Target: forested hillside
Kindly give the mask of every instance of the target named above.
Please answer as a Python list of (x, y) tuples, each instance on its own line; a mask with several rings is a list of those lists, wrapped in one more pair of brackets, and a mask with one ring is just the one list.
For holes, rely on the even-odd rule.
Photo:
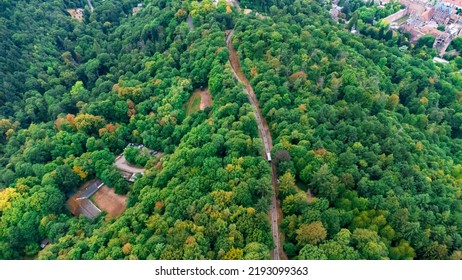
[[(289, 259), (462, 259), (462, 77), (456, 63), (436, 65), (417, 47), (405, 52), (399, 50), (402, 39), (399, 34), (384, 38), (351, 34), (345, 25), (335, 23), (328, 15), (329, 4), (312, 0), (280, 1), (240, 1), (240, 6), (254, 9), (250, 15), (222, 0), (215, 5), (213, 1), (125, 0), (92, 0), (94, 10), (89, 9), (87, 1), (0, 0), (0, 259), (270, 259), (273, 244), (268, 213), (272, 195), (271, 166), (265, 159), (254, 113), (242, 86), (234, 78), (230, 67), (225, 31), (235, 29), (231, 41), (238, 54), (245, 75), (251, 83), (271, 132), (273, 145), (272, 156), (279, 177), (280, 227), (284, 251)], [(112, 217), (104, 212), (94, 219), (73, 217), (65, 202), (81, 185), (97, 177), (117, 193), (128, 197), (126, 210), (118, 217)], [(131, 183), (124, 180), (113, 162), (125, 150), (129, 161), (145, 168), (144, 176)], [(212, 101), (211, 107), (187, 113), (188, 100), (197, 89), (209, 89)], [(137, 155), (134, 148), (125, 148), (130, 143), (140, 143), (164, 156)], [(84, 8), (82, 20), (72, 18), (67, 9)], [(46, 238), (52, 243), (42, 249), (39, 244)]]
[[(238, 36), (233, 43), (239, 46), (245, 67), (261, 103), (263, 112), (270, 121), (275, 146), (273, 152), (277, 161), (281, 184), (279, 191), (284, 217), (281, 226), (286, 235), (285, 251), (290, 256), (305, 259), (381, 259), (385, 258), (402, 259), (424, 258), (431, 259), (460, 258), (461, 240), (461, 137), (460, 72), (450, 67), (443, 68), (399, 52), (397, 47), (388, 48), (378, 41), (350, 34), (330, 22), (325, 11), (316, 5), (304, 5), (302, 1), (281, 10), (271, 9), (270, 14), (272, 21), (246, 18), (238, 20), (236, 29)], [(325, 15), (320, 17), (307, 16), (313, 14)], [(306, 195), (307, 189), (314, 197)]]

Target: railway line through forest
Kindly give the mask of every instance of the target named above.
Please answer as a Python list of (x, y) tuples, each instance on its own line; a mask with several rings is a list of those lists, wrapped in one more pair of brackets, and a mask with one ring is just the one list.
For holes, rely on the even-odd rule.
[(262, 116), (260, 111), (259, 104), (253, 89), (249, 81), (243, 73), (237, 53), (232, 44), (231, 40), (234, 30), (228, 30), (226, 33), (226, 44), (229, 50), (229, 60), (234, 77), (245, 86), (244, 92), (245, 91), (252, 106), (255, 116), (258, 128), (258, 132), (264, 146), (265, 154), (271, 166), (271, 173), (273, 192), (270, 209), (270, 220), (273, 240), (275, 245), (272, 254), (273, 260), (279, 260), (283, 254), (279, 236), (278, 217), (278, 205), (277, 194), (278, 186), (276, 169), (275, 165), (271, 161), (270, 155), (272, 147), (272, 140), (268, 125), (266, 121)]
[[(226, 30), (226, 44), (230, 53), (229, 60), (234, 77), (242, 84), (245, 86), (244, 92), (245, 91), (252, 106), (255, 116), (258, 128), (258, 132), (264, 146), (265, 153), (264, 153), (271, 166), (271, 175), (273, 194), (271, 198), (270, 215), (270, 220), (272, 235), (275, 247), (272, 251), (272, 257), (275, 261), (281, 259), (281, 255), (285, 259), (287, 258), (282, 249), (279, 231), (278, 221), (280, 209), (277, 198), (278, 186), (278, 181), (277, 177), (276, 166), (271, 162), (270, 155), (272, 148), (272, 140), (268, 124), (261, 114), (258, 101), (256, 97), (253, 89), (250, 83), (242, 71), (237, 53), (231, 43), (231, 40), (234, 30)], [(194, 25), (191, 15), (188, 15), (186, 21), (189, 27), (190, 32), (194, 31)], [(241, 10), (239, 3), (233, 0), (227, 0), (228, 3), (237, 8), (240, 13)]]

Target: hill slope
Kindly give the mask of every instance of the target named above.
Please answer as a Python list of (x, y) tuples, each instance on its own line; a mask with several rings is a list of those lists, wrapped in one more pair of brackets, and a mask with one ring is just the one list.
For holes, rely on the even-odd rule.
[[(232, 75), (224, 31), (234, 29), (232, 44), (238, 52), (241, 65), (255, 92), (263, 116), (268, 122), (273, 142), (272, 158), (277, 167), (282, 215), (280, 229), (284, 236), (284, 251), (290, 259), (460, 259), (462, 255), (461, 153), (462, 111), (460, 103), (462, 81), (456, 64), (440, 65), (400, 51), (395, 37), (386, 42), (352, 34), (329, 18), (326, 6), (314, 1), (241, 1), (241, 5), (253, 8), (264, 16), (244, 15), (222, 0), (216, 6), (211, 2), (147, 0), (134, 17), (131, 11), (138, 1), (93, 1), (93, 14), (86, 8), (82, 22), (71, 19), (65, 8), (84, 7), (82, 1), (34, 1), (3, 1), (0, 29), (1, 51), (0, 126), (0, 259), (17, 259), (25, 256), (43, 259), (269, 259), (273, 244), (268, 214), (272, 193), (270, 168), (263, 155), (264, 146), (258, 135), (257, 124), (247, 97)], [(103, 214), (93, 220), (73, 217), (66, 208), (65, 201), (79, 187), (97, 176), (118, 193), (128, 196), (127, 208), (117, 219)], [(165, 155), (161, 158), (133, 154), (133, 160), (145, 165), (145, 175), (132, 185), (124, 181), (113, 164), (115, 156), (123, 152), (128, 143), (140, 143)], [(194, 90), (208, 88), (213, 100), (212, 106), (187, 116), (185, 105)], [(39, 245), (45, 237), (53, 243), (42, 250)], [(195, 28), (187, 25), (188, 14)], [(31, 5), (38, 9), (32, 16)]]

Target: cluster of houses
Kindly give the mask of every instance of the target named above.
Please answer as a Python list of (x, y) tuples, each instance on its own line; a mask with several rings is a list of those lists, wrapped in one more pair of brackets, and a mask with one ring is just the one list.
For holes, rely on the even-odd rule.
[[(462, 0), (375, 0), (379, 8), (392, 1), (398, 1), (404, 8), (384, 19), (384, 20), (390, 24), (390, 29), (403, 32), (409, 32), (411, 35), (411, 42), (415, 43), (422, 37), (426, 35), (432, 35), (435, 39), (433, 46), (441, 57), (445, 54), (447, 48), (455, 37), (462, 36)], [(332, 0), (332, 8), (330, 12), (331, 17), (337, 21), (342, 14), (342, 6), (337, 5), (339, 0)], [(353, 29), (352, 33), (358, 32)]]
[[(77, 194), (70, 198), (68, 202), (69, 209), (74, 215), (78, 216), (82, 215), (86, 217), (91, 219), (97, 216), (101, 211), (93, 202), (90, 198), (104, 186), (104, 184), (100, 179), (96, 178), (96, 179), (86, 183), (84, 188), (78, 191)], [(144, 168), (136, 167), (130, 164), (126, 161), (125, 157), (123, 153), (116, 158), (114, 163), (117, 168), (121, 173), (122, 176), (128, 181), (132, 183), (139, 177), (144, 175)], [(126, 146), (141, 149), (145, 148), (143, 144), (130, 143)], [(152, 156), (161, 156), (162, 154), (156, 151), (148, 150)]]
[(137, 6), (132, 9), (132, 16), (136, 16), (137, 13), (141, 10), (143, 5), (142, 3), (138, 3)]
[[(76, 20), (81, 21), (83, 20), (84, 9), (82, 8), (78, 8), (74, 9), (67, 9), (67, 11), (71, 16), (72, 18)], [(132, 16), (136, 16), (137, 13), (142, 9), (143, 5), (142, 3), (138, 3), (137, 6), (132, 8)], [(91, 8), (92, 10), (92, 7)]]
[(442, 56), (453, 39), (458, 36), (462, 36), (462, 0), (444, 0), (440, 1), (416, 0), (400, 0), (400, 2), (405, 8), (390, 16), (384, 19), (390, 23), (390, 28), (411, 33), (411, 42), (415, 42), (424, 35), (431, 35), (435, 37), (435, 41), (433, 46), (438, 52)]

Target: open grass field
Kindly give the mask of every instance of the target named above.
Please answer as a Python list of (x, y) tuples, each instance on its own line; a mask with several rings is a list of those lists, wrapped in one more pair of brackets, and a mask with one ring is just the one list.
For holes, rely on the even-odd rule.
[(212, 98), (208, 90), (209, 89), (199, 90), (199, 89), (195, 91), (194, 92), (188, 100), (186, 104), (186, 110), (187, 116), (199, 111), (199, 110), (203, 110), (207, 107), (211, 106), (212, 104)]

